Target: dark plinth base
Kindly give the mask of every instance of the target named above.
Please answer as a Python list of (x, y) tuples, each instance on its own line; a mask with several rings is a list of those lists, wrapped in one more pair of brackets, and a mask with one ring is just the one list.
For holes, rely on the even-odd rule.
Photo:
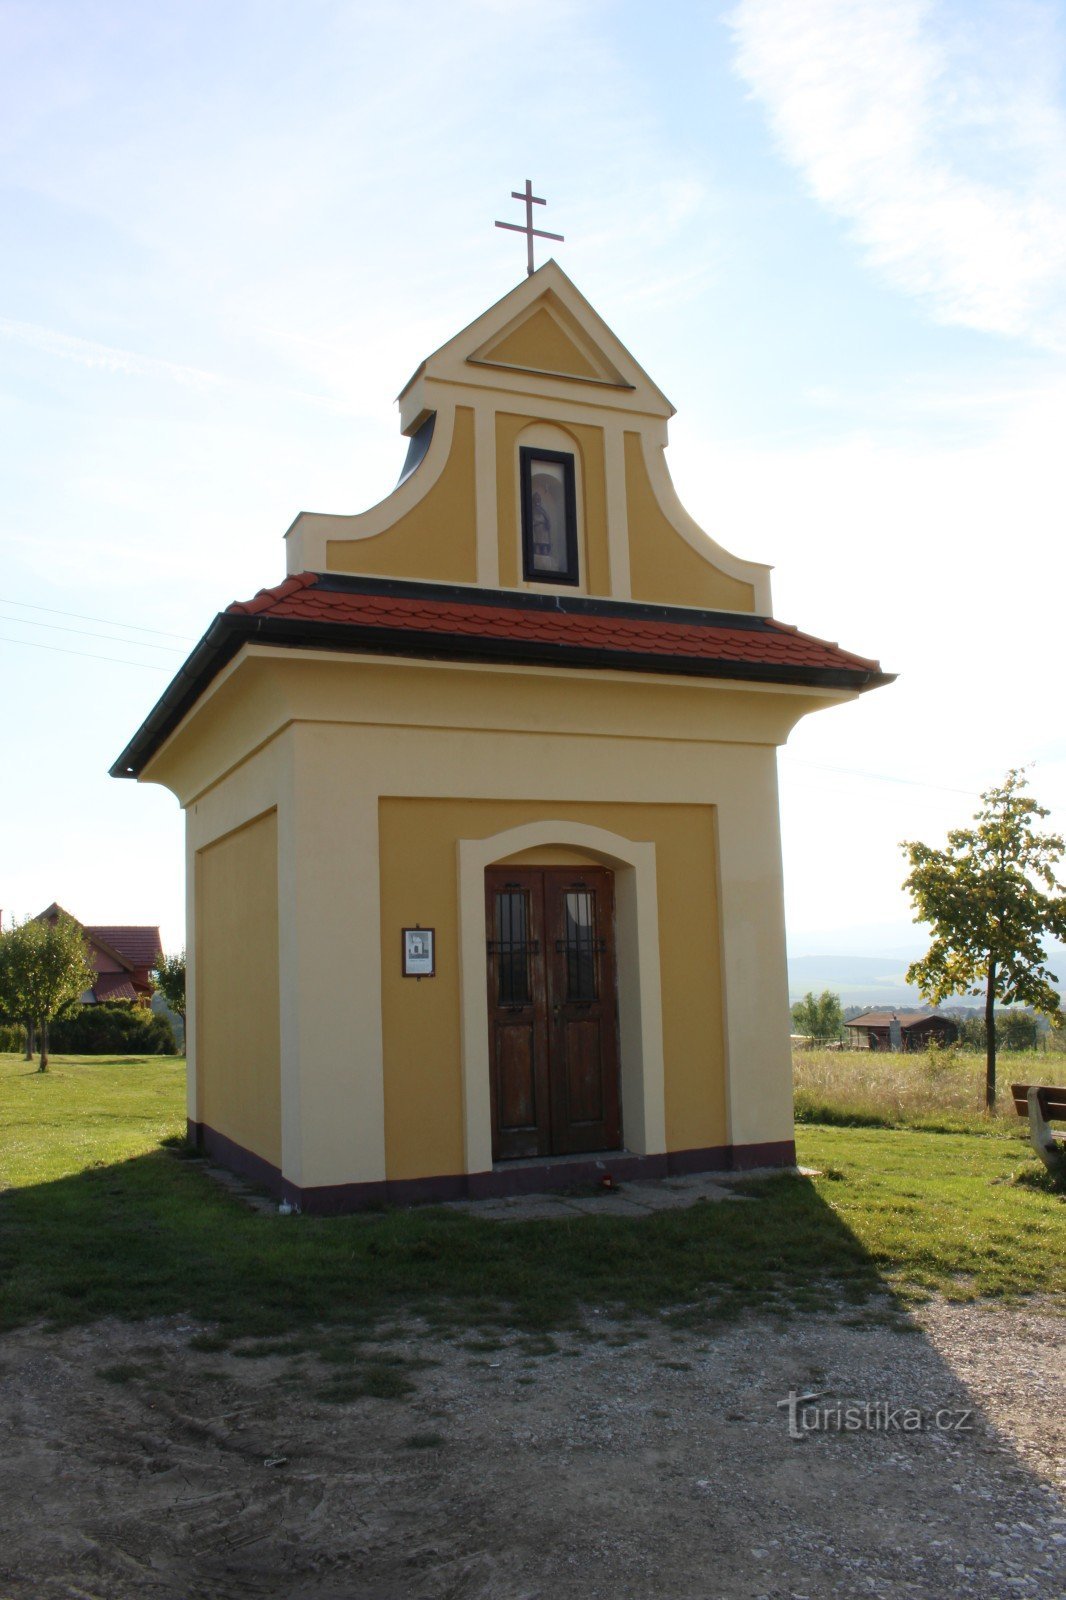
[(188, 1121), (188, 1139), (221, 1164), (310, 1215), (336, 1215), (384, 1205), (400, 1206), (463, 1199), (494, 1198), (564, 1189), (597, 1181), (607, 1172), (619, 1180), (651, 1179), (698, 1173), (735, 1173), (758, 1168), (795, 1166), (795, 1142), (787, 1141), (699, 1148), (646, 1156), (620, 1151), (595, 1155), (500, 1163), (485, 1172), (301, 1188), (284, 1178), (278, 1167), (202, 1123)]

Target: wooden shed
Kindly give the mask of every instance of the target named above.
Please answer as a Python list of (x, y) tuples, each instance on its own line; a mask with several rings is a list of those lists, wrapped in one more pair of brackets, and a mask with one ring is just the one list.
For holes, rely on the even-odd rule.
[(846, 1022), (851, 1048), (878, 1050), (922, 1051), (932, 1043), (943, 1046), (953, 1044), (958, 1036), (958, 1027), (951, 1019), (937, 1012), (911, 1013), (885, 1010), (866, 1012)]

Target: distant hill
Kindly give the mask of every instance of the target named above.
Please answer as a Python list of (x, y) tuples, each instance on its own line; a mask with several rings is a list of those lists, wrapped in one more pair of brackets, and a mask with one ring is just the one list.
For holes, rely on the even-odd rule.
[(904, 975), (912, 956), (879, 957), (842, 955), (815, 955), (789, 959), (789, 1002), (799, 1000), (809, 991), (819, 994), (827, 989), (839, 996), (844, 1006), (854, 1005), (917, 1006), (922, 1003), (918, 990), (906, 984)]
[[(837, 955), (832, 954), (801, 956), (788, 960), (790, 1003), (800, 999), (809, 991), (819, 994), (827, 989), (840, 997), (842, 1005), (897, 1006), (921, 1006), (922, 1000), (919, 991), (905, 982), (907, 966), (922, 953), (919, 945), (911, 952), (881, 956)], [(1058, 976), (1060, 990), (1066, 998), (1066, 947), (1054, 945), (1048, 951), (1048, 966)], [(945, 1002), (946, 1007), (956, 1004), (976, 1005), (978, 1001), (973, 996), (959, 996)]]

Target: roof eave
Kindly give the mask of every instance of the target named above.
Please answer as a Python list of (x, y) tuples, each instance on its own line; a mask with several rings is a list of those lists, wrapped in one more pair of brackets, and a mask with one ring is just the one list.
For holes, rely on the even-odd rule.
[(109, 769), (110, 776), (120, 778), (137, 778), (147, 763), (244, 641), (240, 634), (253, 635), (259, 618), (219, 613), (127, 745)]
[(245, 643), (258, 643), (287, 649), (319, 649), (458, 661), (479, 661), (516, 665), (551, 665), (620, 672), (645, 672), (668, 676), (695, 676), (725, 681), (845, 690), (856, 694), (894, 681), (895, 675), (863, 670), (791, 666), (566, 645), (543, 641), (445, 635), (408, 629), (221, 612), (110, 770), (114, 778), (137, 778), (210, 684)]

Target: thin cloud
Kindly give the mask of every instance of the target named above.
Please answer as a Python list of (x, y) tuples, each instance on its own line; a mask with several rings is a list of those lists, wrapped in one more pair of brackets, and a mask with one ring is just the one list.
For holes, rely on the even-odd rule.
[(1064, 55), (1052, 9), (1042, 4), (958, 10), (919, 0), (743, 0), (729, 18), (736, 45), (735, 68), (765, 109), (781, 149), (820, 203), (849, 222), (870, 263), (898, 287), (925, 300), (939, 320), (1012, 336), (1061, 351), (1066, 345), (1066, 122), (1055, 96), (1053, 65)]
[(260, 384), (112, 346), (34, 324), (0, 318), (0, 336), (59, 359), (87, 368), (128, 377), (162, 381), (203, 392), (254, 388), (261, 392), (280, 394), (307, 404), (345, 415), (358, 414), (354, 404), (274, 384)]
[(85, 367), (133, 377), (162, 378), (202, 391), (222, 387), (224, 380), (211, 372), (151, 357), (33, 324), (7, 319), (0, 319), (0, 336), (28, 346), (41, 352)]

